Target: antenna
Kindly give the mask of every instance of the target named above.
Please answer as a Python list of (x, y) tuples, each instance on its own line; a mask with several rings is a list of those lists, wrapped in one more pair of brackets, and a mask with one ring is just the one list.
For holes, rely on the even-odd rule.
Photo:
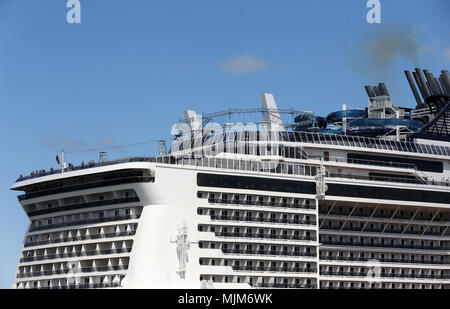
[(103, 163), (107, 161), (107, 152), (99, 152), (99, 163)]
[(159, 156), (165, 156), (167, 155), (166, 142), (165, 140), (160, 140), (158, 141), (159, 145)]

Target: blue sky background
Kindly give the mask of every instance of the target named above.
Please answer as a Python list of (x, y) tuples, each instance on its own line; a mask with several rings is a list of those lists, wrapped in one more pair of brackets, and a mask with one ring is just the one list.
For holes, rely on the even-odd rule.
[[(382, 1), (382, 24), (367, 24), (365, 0), (328, 1), (308, 0), (239, 0), (176, 0), (153, 1), (147, 0), (82, 0), (82, 24), (66, 23), (66, 0), (0, 0), (0, 203), (2, 210), (0, 229), (0, 288), (7, 288), (11, 285), (21, 245), (28, 221), (16, 198), (17, 193), (8, 190), (19, 174), (56, 165), (55, 160), (56, 151), (64, 147), (68, 151), (128, 144), (168, 137), (173, 123), (180, 118), (185, 108), (207, 113), (234, 107), (259, 107), (259, 93), (273, 92), (280, 108), (294, 108), (300, 110), (313, 110), (321, 116), (335, 110), (345, 103), (352, 107), (366, 107), (367, 101), (363, 85), (386, 82), (396, 105), (414, 107), (414, 100), (402, 71), (419, 65), (436, 74), (450, 66), (450, 0), (414, 0)], [(153, 155), (158, 148), (154, 143), (107, 152), (110, 158), (133, 155)], [(98, 153), (85, 153), (68, 155), (68, 161), (78, 164), (81, 160), (98, 159)]]

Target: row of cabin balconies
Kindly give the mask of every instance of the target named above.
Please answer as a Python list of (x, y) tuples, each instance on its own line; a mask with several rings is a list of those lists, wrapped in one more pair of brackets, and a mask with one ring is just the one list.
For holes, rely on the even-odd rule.
[(45, 233), (34, 235), (27, 235), (24, 247), (37, 246), (56, 243), (77, 241), (92, 240), (107, 238), (130, 236), (134, 236), (137, 229), (137, 222), (132, 224), (124, 224), (104, 226), (87, 228), (83, 228), (71, 230), (58, 231), (50, 233)]
[(404, 234), (423, 236), (423, 235), (445, 237), (450, 236), (450, 229), (446, 226), (426, 226), (414, 224), (383, 223), (371, 222), (370, 223), (361, 221), (351, 221), (351, 219), (344, 221), (339, 221), (328, 218), (319, 222), (320, 229), (323, 230), (352, 231), (358, 232), (377, 233)]
[(87, 289), (108, 288), (116, 288), (121, 287), (121, 283), (95, 283), (91, 284), (80, 284), (60, 285), (52, 285), (40, 287), (36, 287), (35, 289)]
[(18, 196), (19, 201), (24, 201), (30, 199), (52, 195), (56, 194), (67, 193), (77, 191), (98, 188), (100, 187), (115, 186), (136, 183), (145, 183), (154, 182), (154, 176), (138, 176), (120, 177), (119, 178), (111, 179), (105, 179), (97, 181), (90, 181), (73, 185), (69, 185), (55, 188), (46, 189), (39, 191), (35, 191), (23, 194)]
[(436, 245), (438, 246), (430, 245), (434, 243), (432, 242), (428, 245), (422, 245), (401, 243), (395, 242), (397, 243), (389, 243), (371, 242), (351, 241), (329, 240), (324, 239), (319, 242), (324, 246), (331, 246), (354, 247), (364, 247), (381, 248), (404, 249), (430, 250), (437, 250), (441, 251), (450, 250), (450, 246), (444, 245)]
[(206, 280), (215, 283), (226, 283), (243, 284), (247, 284), (255, 288), (307, 288), (312, 289), (317, 287), (315, 278), (288, 278), (276, 277), (271, 275), (265, 276), (232, 276), (222, 275), (202, 274), (200, 277), (200, 281)]
[(311, 266), (313, 263), (315, 267), (315, 263), (307, 262), (298, 262), (290, 261), (286, 262), (274, 261), (266, 260), (268, 261), (248, 260), (226, 259), (203, 258), (199, 258), (199, 264), (203, 266), (220, 266), (231, 267), (232, 270), (236, 271), (259, 272), (275, 272), (298, 273), (313, 273), (317, 272), (317, 268)]
[(204, 225), (199, 225), (197, 229), (201, 232), (209, 232), (213, 233), (217, 237), (243, 238), (262, 239), (281, 240), (304, 241), (316, 241), (315, 230), (300, 230), (275, 228), (255, 227), (236, 226)]
[(126, 276), (119, 274), (114, 275), (100, 276), (80, 277), (73, 278), (73, 280), (69, 280), (65, 278), (50, 279), (34, 281), (20, 281), (16, 282), (15, 287), (19, 289), (75, 289), (79, 288), (83, 289), (94, 288), (107, 288), (120, 287), (122, 279)]
[(423, 249), (442, 250), (438, 248), (443, 248), (443, 250), (447, 250), (450, 242), (447, 238), (421, 237), (417, 237), (416, 235), (394, 234), (376, 234), (366, 233), (344, 232), (333, 230), (324, 229), (320, 231), (320, 240), (322, 244), (326, 244), (328, 242), (334, 242), (336, 241), (345, 243), (347, 246), (347, 243), (364, 244), (385, 247), (412, 248)]
[(340, 281), (320, 280), (320, 289), (442, 289), (446, 286), (440, 284), (420, 283), (398, 283), (380, 282), (376, 283), (360, 282), (353, 282), (344, 281), (338, 280)]
[(315, 253), (307, 252), (296, 251), (292, 252), (281, 250), (258, 250), (238, 249), (222, 249), (223, 254), (231, 254), (252, 255), (259, 255), (280, 256), (284, 256), (305, 257), (315, 257), (316, 255)]
[(124, 253), (130, 252), (132, 247), (133, 241), (131, 240), (125, 241), (107, 242), (87, 244), (72, 246), (66, 246), (51, 248), (32, 250), (22, 252), (22, 258), (20, 259), (20, 263), (35, 261), (55, 259), (75, 257), (79, 257), (99, 255), (104, 255)]
[(129, 262), (129, 257), (116, 257), (106, 258), (102, 255), (101, 257), (94, 259), (75, 261), (53, 262), (52, 263), (28, 265), (24, 266), (19, 266), (16, 278), (23, 278), (43, 276), (66, 275), (66, 277), (74, 275), (78, 273), (91, 272), (99, 272), (114, 271), (127, 270)]
[(315, 209), (315, 204), (312, 202), (310, 205), (309, 200), (305, 200), (308, 202), (299, 203), (299, 199), (289, 199), (295, 202), (287, 202), (288, 198), (278, 198), (278, 199), (270, 197), (266, 197), (265, 201), (262, 199), (255, 200), (247, 198), (242, 200), (234, 198), (235, 199), (221, 198), (208, 198), (208, 202), (212, 204), (218, 203), (219, 204), (241, 205), (248, 206), (271, 207), (282, 208), (305, 209)]
[(270, 207), (297, 208), (311, 209), (315, 209), (315, 200), (290, 197), (277, 196), (263, 195), (257, 195), (238, 193), (216, 192), (204, 192), (200, 191), (196, 194), (198, 198), (207, 198), (210, 203), (234, 204), (239, 205), (267, 206)]
[[(389, 226), (389, 230), (393, 230), (393, 227), (397, 227), (396, 231), (402, 231), (409, 227), (409, 230), (414, 232), (422, 232), (428, 233), (429, 230), (431, 233), (446, 232), (450, 224), (449, 222), (435, 221), (420, 221), (413, 219), (414, 220), (394, 219), (386, 219), (371, 217), (364, 217), (353, 215), (352, 216), (340, 215), (333, 213), (328, 214), (330, 215), (320, 215), (321, 222), (337, 222), (346, 221), (351, 223), (350, 229), (354, 224), (358, 225), (358, 221), (361, 228), (365, 226), (368, 227), (372, 227), (376, 225), (380, 225), (384, 228), (386, 224)], [(411, 226), (415, 227), (411, 230)], [(364, 224), (361, 226), (361, 221)], [(434, 231), (430, 229), (434, 229)]]
[(136, 230), (129, 230), (129, 231), (110, 233), (102, 233), (89, 235), (69, 237), (53, 239), (45, 240), (40, 241), (28, 242), (24, 244), (24, 247), (39, 246), (48, 244), (52, 244), (66, 242), (70, 242), (90, 240), (94, 240), (112, 238), (121, 237), (134, 236), (136, 232)]
[(294, 257), (317, 257), (316, 248), (313, 246), (301, 246), (287, 245), (265, 244), (258, 244), (246, 243), (242, 244), (236, 243), (230, 243), (212, 242), (201, 241), (199, 244), (199, 248), (204, 249), (219, 249), (224, 254), (249, 255), (273, 256)]
[(430, 255), (425, 258), (425, 255), (402, 254), (398, 254), (370, 253), (367, 257), (365, 252), (354, 253), (352, 252), (346, 252), (345, 257), (343, 251), (339, 252), (339, 255), (333, 254), (333, 251), (325, 251), (321, 250), (320, 253), (320, 261), (330, 261), (353, 262), (367, 262), (371, 260), (376, 260), (382, 263), (391, 263), (395, 264), (399, 263), (404, 264), (418, 264), (419, 267), (424, 264), (437, 265), (440, 267), (443, 265), (450, 265), (450, 259), (446, 256), (441, 255), (439, 256)]
[(126, 253), (130, 253), (132, 248), (120, 248), (116, 249), (112, 249), (94, 250), (87, 251), (73, 252), (57, 254), (52, 254), (30, 257), (20, 259), (20, 262), (23, 263), (37, 261), (57, 259), (75, 257), (84, 257), (89, 256), (106, 255)]
[(131, 207), (129, 208), (124, 208), (100, 211), (80, 213), (62, 216), (36, 220), (33, 220), (28, 231), (31, 232), (77, 225), (86, 224), (91, 224), (115, 221), (135, 219), (139, 219), (143, 207)]
[(197, 212), (200, 215), (209, 215), (212, 220), (229, 221), (259, 222), (264, 223), (290, 224), (295, 225), (316, 225), (315, 215), (304, 214), (290, 213), (281, 213), (262, 211), (244, 211), (229, 209), (221, 209), (217, 210), (215, 209), (199, 208)]
[(439, 279), (450, 279), (450, 272), (442, 270), (428, 269), (401, 268), (393, 267), (388, 267), (377, 265), (380, 269), (375, 273), (373, 269), (374, 266), (369, 267), (359, 266), (320, 266), (320, 275), (325, 276), (341, 276), (364, 277), (371, 278), (369, 277), (374, 277), (393, 278), (406, 278)]
[[(379, 277), (383, 278), (387, 278), (410, 279), (428, 279), (445, 280), (450, 279), (450, 275), (437, 275), (415, 274), (407, 274), (385, 273), (381, 273), (380, 272)], [(366, 277), (371, 275), (365, 272), (350, 272), (352, 271), (344, 272), (346, 271), (341, 272), (325, 271), (321, 271), (320, 274), (322, 276), (336, 276), (343, 277), (341, 276), (360, 277)]]
[(133, 189), (125, 190), (104, 192), (93, 194), (83, 195), (46, 201), (27, 204), (23, 206), (29, 217), (63, 211), (79, 209), (85, 209), (90, 207), (119, 204), (123, 203), (140, 202), (139, 198)]
[(75, 273), (96, 272), (102, 272), (127, 270), (129, 265), (117, 265), (115, 266), (109, 266), (87, 267), (82, 268), (64, 269), (46, 271), (32, 272), (22, 273), (17, 275), (17, 278), (34, 277), (45, 276), (60, 275), (64, 274), (65, 275), (69, 274), (71, 272)]
[(450, 213), (445, 212), (433, 213), (429, 213), (427, 216), (422, 213), (415, 213), (418, 211), (409, 211), (409, 215), (405, 215), (403, 211), (396, 211), (392, 208), (383, 210), (384, 209), (378, 210), (375, 213), (373, 209), (367, 211), (367, 208), (359, 208), (354, 210), (350, 207), (346, 208), (342, 211), (342, 207), (337, 207), (328, 209), (321, 208), (319, 212), (321, 219), (326, 219), (326, 216), (344, 216), (348, 218), (375, 221), (385, 222), (387, 220), (402, 223), (408, 223), (411, 221), (417, 224), (425, 224), (427, 225), (431, 223), (442, 224), (448, 227), (450, 220)]
[(85, 209), (93, 207), (106, 206), (120, 204), (136, 202), (140, 201), (138, 197), (129, 197), (125, 198), (119, 198), (107, 200), (101, 200), (93, 202), (85, 202), (77, 204), (72, 205), (62, 206), (51, 208), (43, 209), (32, 211), (27, 212), (29, 217), (40, 215), (58, 212), (63, 211), (67, 211), (81, 209)]

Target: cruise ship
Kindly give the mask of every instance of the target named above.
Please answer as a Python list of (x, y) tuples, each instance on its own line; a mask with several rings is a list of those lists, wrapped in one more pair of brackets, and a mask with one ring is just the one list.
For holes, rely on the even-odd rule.
[(312, 112), (278, 108), (273, 95), (266, 93), (260, 95), (261, 107), (252, 109), (233, 109), (201, 116), (189, 109), (173, 128), (170, 146), (161, 141), (158, 156), (107, 160), (102, 155), (99, 161), (78, 165), (66, 164), (62, 158), (59, 169), (38, 172), (18, 178), (10, 189), (20, 191), (18, 199), (30, 222), (25, 234), (12, 286), (17, 289), (120, 288), (243, 289), (258, 288), (327, 289), (448, 289), (450, 285), (450, 76), (446, 69), (436, 77), (428, 71), (417, 68), (414, 72), (404, 71), (412, 92), (411, 101), (402, 105), (394, 101), (384, 83), (365, 87), (368, 97), (360, 109), (336, 102), (336, 111), (326, 116), (318, 116)]

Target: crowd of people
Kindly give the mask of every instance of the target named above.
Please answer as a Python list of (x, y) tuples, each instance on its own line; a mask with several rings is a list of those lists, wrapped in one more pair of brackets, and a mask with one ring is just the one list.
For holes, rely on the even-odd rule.
[[(32, 171), (29, 175), (31, 177), (41, 176), (45, 174), (47, 170), (43, 169), (41, 170)], [(66, 170), (74, 170), (75, 167), (74, 166), (72, 163), (68, 163)], [(88, 167), (92, 167), (95, 166), (95, 162), (94, 160), (90, 160), (87, 164)], [(81, 167), (82, 169), (86, 167), (86, 165), (84, 161), (81, 162)], [(55, 169), (52, 167), (49, 172), (52, 174), (55, 172)], [(22, 174), (20, 174), (19, 179), (20, 180), (22, 180), (24, 178)]]

